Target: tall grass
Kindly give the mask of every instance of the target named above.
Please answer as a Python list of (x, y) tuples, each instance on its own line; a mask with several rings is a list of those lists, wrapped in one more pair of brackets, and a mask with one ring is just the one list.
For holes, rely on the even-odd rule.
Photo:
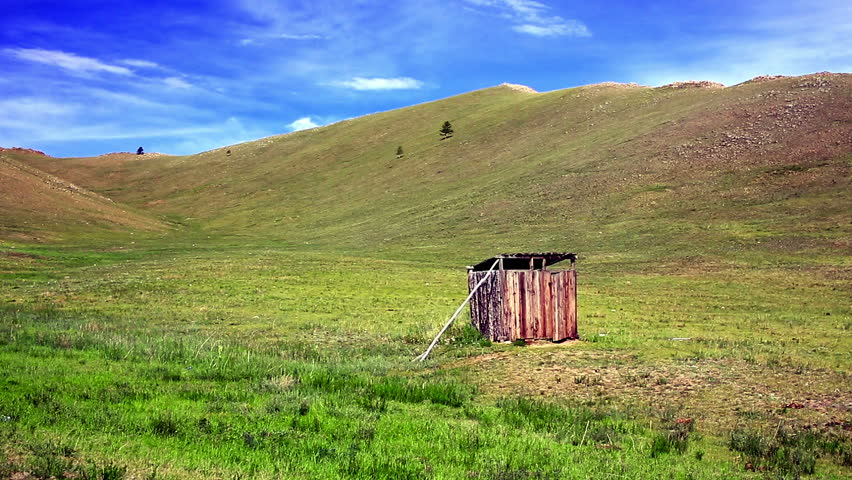
[[(9, 421), (0, 422), (0, 431), (8, 447), (19, 452), (10, 469), (36, 471), (45, 478), (70, 471), (82, 478), (140, 478), (168, 474), (177, 478), (220, 476), (339, 478), (554, 478), (623, 472), (638, 478), (651, 472), (691, 470), (696, 478), (712, 478), (711, 471), (691, 459), (682, 465), (656, 465), (647, 463), (650, 433), (637, 424), (631, 413), (614, 408), (567, 407), (525, 398), (507, 398), (495, 403), (479, 398), (474, 388), (454, 376), (410, 366), (410, 357), (404, 363), (301, 359), (261, 344), (253, 347), (219, 340), (167, 336), (156, 338), (111, 332), (93, 332), (77, 337), (73, 326), (93, 321), (76, 313), (0, 311), (0, 362), (7, 386), (0, 394), (0, 411)], [(599, 455), (609, 450), (622, 453), (625, 463), (616, 468)], [(46, 443), (41, 450), (28, 447), (65, 438), (73, 442)], [(39, 320), (25, 327), (26, 320)]]
[(852, 467), (852, 439), (840, 432), (815, 428), (797, 428), (779, 423), (776, 428), (770, 431), (760, 430), (754, 428), (738, 427), (730, 432), (728, 443), (729, 448), (744, 455), (747, 469), (761, 471), (774, 471), (785, 477), (797, 478), (801, 475), (815, 473), (817, 461), (820, 457), (827, 457), (831, 462), (847, 468)]

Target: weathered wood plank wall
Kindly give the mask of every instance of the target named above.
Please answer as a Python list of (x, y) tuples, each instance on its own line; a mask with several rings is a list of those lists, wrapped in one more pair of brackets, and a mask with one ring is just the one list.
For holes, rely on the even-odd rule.
[(577, 331), (576, 281), (576, 270), (559, 272), (553, 276), (551, 290), (553, 297), (555, 307), (553, 310), (554, 332), (552, 336), (554, 341), (558, 341), (571, 338), (578, 338)]
[(542, 310), (542, 318), (546, 319), (544, 322), (544, 338), (553, 339), (554, 329), (553, 313), (554, 309), (553, 284), (553, 279), (552, 275), (542, 276), (542, 280), (540, 288), (543, 293)]
[(574, 339), (578, 338), (577, 321), (577, 272), (573, 270), (563, 272), (566, 281), (566, 285), (563, 291), (566, 299), (565, 330), (566, 334), (565, 339)]
[[(470, 307), (472, 323), (485, 337), (493, 341), (506, 341), (508, 337), (508, 332), (503, 320), (504, 316), (503, 309), (504, 300), (503, 296), (502, 275), (495, 271), (479, 288), (470, 301)], [(473, 289), (476, 285), (488, 272), (469, 272), (469, 291)]]
[[(555, 341), (577, 338), (577, 312), (576, 297), (577, 291), (576, 270), (560, 271), (534, 270), (530, 271), (504, 270), (494, 272), (473, 296), (470, 302), (472, 324), (486, 337), (493, 341), (510, 341), (521, 338), (528, 339), (551, 339)], [(488, 272), (473, 272), (469, 273), (469, 289), (473, 288)]]

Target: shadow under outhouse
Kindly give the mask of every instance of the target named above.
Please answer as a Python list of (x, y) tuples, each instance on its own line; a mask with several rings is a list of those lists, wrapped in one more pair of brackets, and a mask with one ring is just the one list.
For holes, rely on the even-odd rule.
[[(577, 255), (572, 253), (514, 253), (498, 255), (468, 267), (469, 291), (473, 291), (480, 282), (485, 279), (469, 300), (472, 324), (489, 340), (502, 342), (524, 339), (559, 341), (578, 338), (577, 329), (577, 277), (575, 266)], [(551, 266), (570, 259), (570, 270), (547, 270)]]

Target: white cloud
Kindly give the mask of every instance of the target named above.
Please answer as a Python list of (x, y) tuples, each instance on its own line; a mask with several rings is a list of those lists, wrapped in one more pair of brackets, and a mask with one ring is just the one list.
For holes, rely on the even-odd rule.
[(303, 117), (294, 121), (287, 125), (287, 128), (292, 132), (314, 128), (321, 126), (312, 121), (311, 117)]
[(168, 87), (172, 88), (183, 89), (187, 89), (192, 87), (192, 85), (186, 81), (178, 77), (168, 77), (162, 80)]
[(369, 78), (359, 77), (355, 77), (347, 81), (334, 82), (333, 85), (361, 91), (380, 90), (391, 90), (414, 89), (418, 89), (423, 86), (423, 82), (409, 77), (382, 78), (380, 77)]
[(97, 141), (112, 140), (154, 138), (158, 137), (167, 138), (182, 138), (210, 134), (221, 135), (223, 131), (220, 125), (207, 125), (171, 128), (165, 127), (140, 127), (121, 124), (114, 122), (104, 122), (85, 126), (75, 125), (68, 125), (41, 129), (33, 134), (28, 132), (27, 139), (31, 142), (61, 142), (87, 140)]
[(509, 19), (515, 25), (511, 28), (516, 32), (541, 37), (566, 36), (586, 37), (592, 34), (585, 24), (577, 20), (568, 19), (547, 14), (551, 7), (541, 2), (530, 0), (467, 0), (468, 4), (486, 8), (495, 9), (501, 17)]
[(257, 45), (263, 44), (267, 40), (297, 40), (297, 41), (325, 39), (325, 36), (314, 34), (300, 34), (278, 33), (272, 33), (270, 34), (264, 34), (254, 38), (248, 37), (240, 39), (238, 43), (242, 46)]
[(132, 67), (154, 69), (161, 68), (161, 66), (154, 62), (145, 60), (133, 59), (124, 59), (119, 62)]
[(549, 7), (540, 2), (529, 0), (504, 0), (502, 3), (520, 15), (528, 17), (534, 17), (538, 16), (539, 12)]
[(513, 26), (512, 29), (518, 32), (540, 37), (557, 36), (569, 36), (585, 37), (591, 35), (587, 27), (583, 24), (574, 20), (564, 21), (560, 19), (561, 23), (555, 23), (543, 25), (526, 24)]
[[(168, 104), (160, 103), (149, 98), (144, 98), (140, 96), (125, 92), (112, 91), (101, 88), (95, 88), (82, 86), (77, 88), (76, 93), (83, 98), (86, 98), (90, 106), (101, 105), (111, 108), (121, 104), (121, 109), (128, 106), (150, 108), (174, 111), (177, 106), (173, 104)], [(157, 86), (158, 91), (163, 89)]]
[(78, 106), (71, 104), (54, 102), (48, 99), (32, 97), (22, 97), (20, 98), (12, 98), (0, 100), (0, 123), (6, 117), (13, 126), (17, 120), (18, 121), (25, 117), (37, 116), (42, 119), (54, 116), (63, 116), (72, 114), (78, 111)]
[(106, 72), (121, 75), (133, 75), (133, 73), (129, 68), (104, 63), (94, 58), (84, 57), (69, 53), (55, 50), (33, 49), (17, 48), (19, 49), (5, 49), (4, 52), (8, 53), (20, 59), (40, 63), (57, 66), (71, 71), (84, 73), (89, 72)]
[[(149, 118), (153, 115), (145, 111), (120, 120), (111, 115), (98, 114), (98, 103), (93, 110), (89, 104), (61, 102), (45, 98), (31, 97), (23, 97), (0, 100), (0, 145), (28, 146), (42, 142), (94, 141), (140, 138), (161, 137), (183, 138), (200, 135), (221, 134), (227, 130), (219, 125), (190, 125), (177, 121), (170, 125), (165, 125)], [(136, 119), (139, 123), (127, 122)]]
[(324, 38), (323, 36), (314, 34), (292, 34), (283, 33), (279, 34), (273, 35), (273, 38), (293, 40), (309, 40), (320, 39)]
[(75, 104), (57, 102), (50, 99), (34, 97), (20, 97), (0, 100), (0, 145), (7, 146), (27, 146), (32, 144), (33, 137), (59, 126), (63, 129), (71, 125), (81, 110), (80, 106)]

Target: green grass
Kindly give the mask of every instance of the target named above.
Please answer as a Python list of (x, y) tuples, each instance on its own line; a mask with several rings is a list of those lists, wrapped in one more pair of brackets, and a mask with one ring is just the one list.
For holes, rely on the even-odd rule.
[(852, 467), (852, 449), (847, 441), (833, 433), (826, 433), (818, 431), (797, 431), (780, 423), (773, 431), (769, 432), (740, 428), (733, 430), (730, 435), (729, 444), (731, 449), (743, 453), (751, 469), (761, 471), (770, 470), (779, 472), (783, 475), (796, 478), (803, 474), (815, 474), (817, 457), (832, 457), (836, 463), (845, 467)]
[[(626, 419), (611, 420), (610, 414), (585, 409), (575, 412), (558, 407), (516, 400), (494, 405), (475, 402), (471, 388), (444, 374), (409, 368), (392, 373), (397, 362), (292, 360), (279, 349), (250, 349), (201, 341), (160, 339), (117, 342), (115, 337), (92, 335), (85, 341), (69, 338), (67, 331), (73, 318), (54, 312), (36, 312), (26, 315), (4, 312), (3, 330), (14, 331), (18, 322), (41, 323), (41, 328), (7, 335), (3, 343), (4, 392), (2, 433), (12, 447), (32, 456), (22, 467), (45, 473), (82, 468), (83, 462), (116, 462), (141, 475), (151, 463), (177, 477), (219, 475), (229, 472), (264, 477), (286, 475), (310, 478), (461, 478), (474, 472), (524, 472), (539, 476), (578, 476), (585, 472), (608, 473), (615, 469), (603, 458), (585, 456), (584, 451), (594, 452), (595, 442), (632, 435), (623, 453), (633, 477), (662, 468), (647, 462), (642, 428)], [(62, 455), (45, 456), (37, 447), (47, 441), (69, 446)], [(700, 465), (685, 463), (662, 471), (681, 472), (700, 471)], [(506, 453), (520, 451), (530, 452), (519, 458)], [(590, 433), (579, 438), (583, 424)], [(563, 462), (566, 457), (574, 459), (569, 467)]]
[[(792, 302), (785, 282), (741, 296), (742, 287), (770, 284), (777, 274), (760, 270), (739, 277), (735, 286), (724, 271), (712, 275), (612, 274), (613, 265), (590, 266), (582, 275), (580, 326), (585, 341), (560, 352), (567, 360), (547, 363), (554, 350), (485, 344), (463, 321), (452, 329), (425, 367), (413, 361), (465, 294), (464, 270), (441, 265), (343, 255), (320, 251), (198, 244), (125, 252), (92, 252), (75, 248), (38, 247), (41, 259), (28, 277), (7, 276), (0, 284), (6, 306), (0, 313), (2, 388), (0, 432), (17, 469), (127, 469), (127, 477), (193, 478), (231, 476), (315, 478), (571, 478), (589, 475), (717, 477), (720, 470), (731, 477), (749, 474), (724, 439), (737, 419), (734, 412), (715, 412), (730, 422), (711, 420), (705, 402), (712, 406), (722, 391), (664, 402), (684, 415), (697, 415), (696, 435), (679, 433), (671, 413), (656, 412), (648, 398), (605, 393), (610, 380), (587, 369), (622, 364), (624, 369), (642, 366), (653, 373), (622, 378), (622, 383), (665, 389), (678, 382), (680, 365), (711, 367), (723, 361), (775, 374), (798, 368), (810, 376), (815, 392), (846, 381), (847, 341), (840, 319), (848, 314), (841, 295), (828, 285), (812, 286), (808, 296), (823, 295), (812, 307)], [(559, 367), (567, 383), (587, 390), (536, 399), (521, 389), (494, 392), (494, 387), (512, 377), (511, 371), (492, 370), (482, 377), (462, 366), (484, 355), (498, 355), (520, 371)], [(844, 467), (841, 454), (814, 458), (816, 474), (839, 474)], [(46, 443), (70, 445), (74, 453), (43, 461), (33, 448)], [(752, 421), (756, 428), (776, 420), (776, 413)], [(833, 332), (821, 339), (796, 328)], [(786, 395), (779, 378), (769, 388)], [(604, 394), (587, 396), (595, 388)]]

